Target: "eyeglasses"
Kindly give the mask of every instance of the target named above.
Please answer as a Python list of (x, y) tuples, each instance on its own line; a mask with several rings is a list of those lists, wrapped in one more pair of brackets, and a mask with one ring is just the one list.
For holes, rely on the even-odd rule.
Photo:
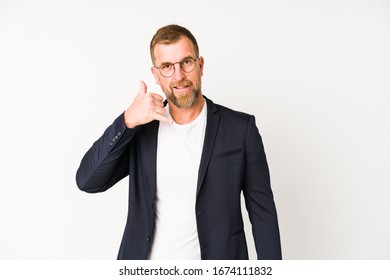
[(195, 63), (198, 58), (194, 59), (195, 58), (186, 58), (182, 60), (183, 61), (172, 63), (164, 63), (158, 67), (154, 67), (157, 69), (159, 69), (160, 72), (163, 77), (168, 78), (172, 76), (175, 72), (175, 64), (179, 63), (180, 67), (185, 73), (189, 73), (193, 71), (195, 68)]

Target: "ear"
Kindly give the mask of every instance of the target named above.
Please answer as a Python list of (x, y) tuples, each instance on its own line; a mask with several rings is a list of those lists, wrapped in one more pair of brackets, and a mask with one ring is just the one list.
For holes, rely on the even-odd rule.
[(160, 81), (159, 70), (152, 66), (151, 69), (153, 75), (154, 75), (156, 83), (159, 85), (160, 85)]
[(200, 73), (202, 77), (203, 75), (204, 61), (204, 59), (201, 55), (198, 60), (199, 60)]

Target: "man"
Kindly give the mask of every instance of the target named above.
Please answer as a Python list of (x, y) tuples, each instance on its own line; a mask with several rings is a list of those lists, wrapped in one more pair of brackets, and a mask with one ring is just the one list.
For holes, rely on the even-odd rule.
[(281, 259), (281, 250), (277, 216), (271, 188), (268, 168), (262, 142), (253, 116), (231, 110), (216, 104), (202, 94), (201, 81), (205, 60), (200, 56), (196, 40), (189, 30), (177, 25), (170, 25), (159, 29), (151, 40), (150, 49), (153, 64), (152, 73), (166, 96), (166, 101), (158, 94), (148, 92), (144, 82), (140, 82), (140, 90), (129, 108), (114, 121), (94, 144), (82, 159), (76, 178), (78, 186), (81, 190), (92, 193), (105, 191), (129, 174), (129, 199), (127, 223), (117, 259), (249, 259), (241, 214), (240, 195), (243, 192), (252, 227), (258, 259)]

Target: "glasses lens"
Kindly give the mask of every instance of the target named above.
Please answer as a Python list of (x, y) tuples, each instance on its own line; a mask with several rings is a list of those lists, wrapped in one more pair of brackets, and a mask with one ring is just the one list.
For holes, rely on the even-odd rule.
[(195, 62), (195, 60), (193, 59), (187, 59), (180, 63), (182, 70), (183, 68), (183, 71), (188, 73), (194, 70)]
[(159, 69), (161, 74), (165, 77), (169, 77), (173, 75), (175, 70), (174, 65), (172, 64), (164, 64), (166, 65), (162, 65)]

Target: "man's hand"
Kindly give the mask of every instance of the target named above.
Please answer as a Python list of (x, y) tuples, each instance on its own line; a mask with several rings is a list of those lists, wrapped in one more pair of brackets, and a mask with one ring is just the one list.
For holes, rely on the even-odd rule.
[(171, 119), (165, 117), (164, 114), (165, 110), (163, 104), (163, 97), (155, 93), (151, 93), (147, 92), (147, 86), (142, 80), (140, 83), (140, 89), (132, 104), (130, 106), (124, 113), (124, 121), (127, 128), (133, 128), (139, 125), (145, 124), (150, 122), (156, 120), (162, 121), (168, 123), (172, 123)]

